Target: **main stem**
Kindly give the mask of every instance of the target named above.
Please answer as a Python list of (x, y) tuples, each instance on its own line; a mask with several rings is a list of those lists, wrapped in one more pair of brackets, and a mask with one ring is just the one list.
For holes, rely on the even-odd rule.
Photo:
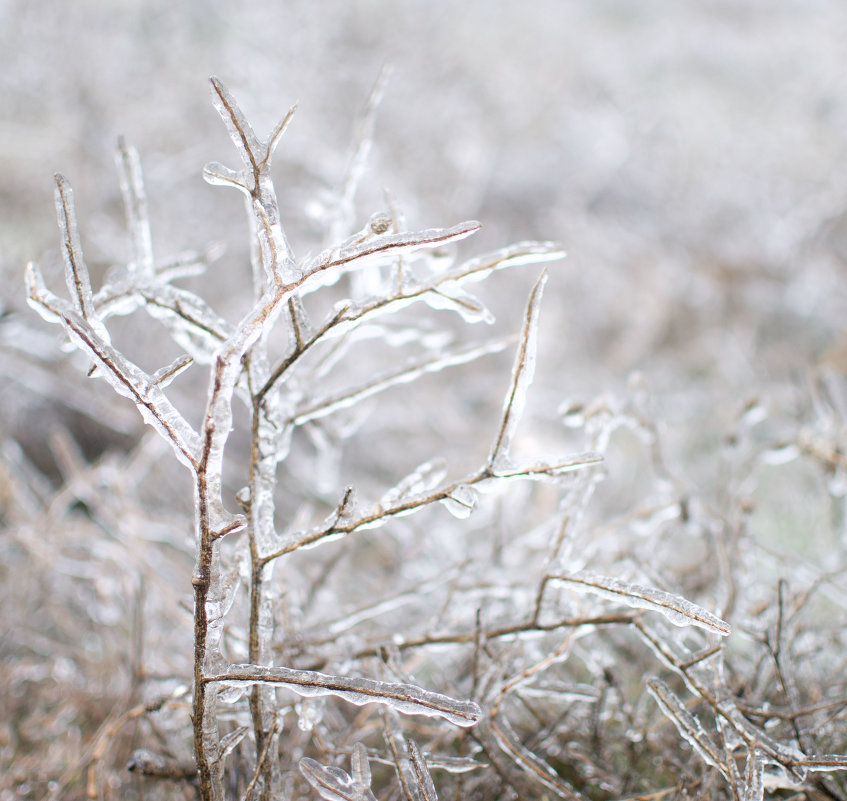
[(209, 632), (208, 603), (215, 569), (215, 549), (209, 522), (205, 473), (201, 468), (198, 472), (196, 487), (197, 499), (197, 525), (199, 541), (198, 559), (192, 579), (195, 599), (194, 616), (194, 693), (192, 710), (195, 758), (198, 772), (200, 797), (204, 801), (216, 801), (223, 798), (223, 791), (216, 737), (212, 738), (207, 737), (211, 726), (217, 726), (215, 711), (215, 698), (216, 688), (205, 680), (208, 657), (208, 638)]

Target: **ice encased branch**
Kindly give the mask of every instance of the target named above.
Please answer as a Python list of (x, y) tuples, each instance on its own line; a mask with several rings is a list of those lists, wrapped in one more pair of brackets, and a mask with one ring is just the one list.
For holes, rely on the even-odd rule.
[(130, 273), (136, 275), (144, 282), (152, 282), (155, 267), (147, 202), (138, 152), (134, 147), (128, 146), (124, 140), (120, 137), (116, 157), (116, 161), (119, 172), (121, 189), (130, 240), (130, 256), (127, 267)]
[(590, 573), (576, 573), (569, 575), (556, 575), (549, 578), (569, 583), (575, 591), (594, 594), (623, 603), (630, 607), (659, 612), (676, 626), (694, 625), (711, 633), (727, 636), (732, 632), (729, 624), (707, 610), (678, 595), (661, 590)]
[(665, 683), (657, 678), (647, 679), (647, 688), (664, 714), (675, 726), (681, 735), (704, 760), (709, 765), (719, 770), (728, 778), (719, 749), (705, 730), (699, 720), (687, 710), (681, 701)]
[(281, 225), (277, 199), (269, 172), (273, 151), (296, 111), (294, 106), (274, 129), (265, 143), (258, 138), (231, 93), (217, 77), (210, 78), (213, 102), (222, 119), (244, 165), (241, 171), (233, 171), (216, 162), (208, 165), (203, 172), (204, 179), (213, 184), (229, 185), (247, 194), (252, 214), (253, 233), (258, 245), (256, 256), (260, 261), (268, 284), (289, 285), (301, 278), (301, 273), (294, 260), (292, 251)]
[(351, 766), (352, 776), (342, 769), (335, 766), (324, 766), (312, 758), (302, 758), (299, 763), (300, 770), (309, 783), (325, 801), (377, 801), (371, 789), (371, 777), (366, 748), (360, 743), (356, 743), (351, 756)]
[(207, 677), (207, 681), (217, 681), (230, 683), (243, 682), (250, 684), (270, 684), (285, 687), (304, 697), (332, 695), (358, 706), (373, 703), (384, 704), (403, 714), (442, 718), (460, 727), (473, 726), (483, 714), (480, 707), (472, 701), (459, 700), (409, 684), (392, 683), (366, 678), (330, 675), (308, 670), (301, 670), (283, 667), (267, 667), (248, 664), (230, 665), (226, 673)]
[(61, 322), (73, 344), (92, 359), (99, 375), (105, 378), (117, 393), (132, 400), (139, 410), (145, 423), (150, 424), (172, 445), (180, 461), (195, 470), (201, 446), (199, 436), (164, 394), (159, 382), (125, 357), (106, 340), (101, 337), (99, 331), (71, 303), (60, 298), (48, 290), (36, 265), (32, 263), (27, 267), (26, 278), (29, 304), (50, 322)]
[(538, 321), (540, 304), (547, 275), (545, 270), (540, 276), (530, 294), (526, 309), (519, 347), (515, 357), (509, 389), (504, 404), (500, 425), (488, 459), (489, 465), (495, 469), (508, 464), (510, 446), (525, 406), (527, 392), (534, 375), (536, 360)]

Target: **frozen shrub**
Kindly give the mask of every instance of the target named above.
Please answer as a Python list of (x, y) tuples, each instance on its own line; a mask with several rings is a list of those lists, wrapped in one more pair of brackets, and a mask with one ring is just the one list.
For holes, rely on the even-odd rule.
[[(816, 589), (832, 591), (832, 576), (817, 576), (799, 593), (780, 581), (763, 605), (740, 567), (763, 557), (742, 534), (746, 505), (739, 489), (775, 448), (748, 447), (749, 467), (721, 509), (712, 508), (667, 467), (644, 389), (634, 380), (629, 398), (561, 405), (562, 420), (585, 437), (587, 452), (547, 461), (516, 458), (512, 448), (533, 376), (544, 272), (532, 288), (518, 338), (459, 345), (415, 321), (410, 307), (421, 302), (474, 324), (492, 316), (466, 286), (501, 269), (556, 260), (563, 253), (549, 242), (527, 242), (454, 264), (448, 248), (475, 233), (477, 222), (409, 232), (389, 204), (355, 232), (353, 199), (367, 149), (365, 135), (334, 205), (324, 208), (330, 244), (316, 255), (297, 258), (284, 233), (270, 167), (274, 149), (292, 118), (293, 108), (263, 141), (256, 135), (227, 89), (213, 78), (211, 96), (242, 160), (239, 169), (207, 164), (205, 180), (243, 193), (251, 228), (252, 304), (238, 321), (227, 320), (176, 280), (203, 270), (202, 258), (163, 265), (155, 260), (137, 153), (121, 143), (118, 160), (131, 244), (131, 258), (95, 291), (83, 255), (70, 184), (57, 175), (56, 196), (68, 298), (52, 293), (35, 264), (27, 272), (29, 301), (48, 321), (60, 323), (97, 375), (135, 405), (190, 475), (194, 504), (190, 675), (179, 676), (175, 658), (159, 662), (172, 672), (152, 677), (136, 659), (131, 695), (101, 728), (87, 757), (89, 797), (108, 796), (101, 764), (109, 744), (130, 721), (146, 720), (145, 738), (127, 757), (128, 770), (167, 793), (174, 782), (206, 799), (306, 797), (344, 799), (709, 797), (762, 798), (766, 787), (791, 788), (839, 799), (845, 791), (829, 773), (847, 767), (837, 723), (847, 705), (842, 680), (833, 694), (807, 675), (803, 648), (822, 660), (820, 632), (806, 639), (801, 617)], [(374, 395), (512, 346), (516, 352), (501, 414), (479, 467), (460, 476), (436, 456), (372, 489), (387, 466), (368, 465), (358, 486), (337, 486), (336, 466), (359, 420), (354, 410)], [(169, 526), (159, 515), (139, 513), (134, 493), (151, 468), (146, 443), (119, 468), (109, 459), (91, 467), (61, 438), (55, 444), (89, 538), (118, 531), (115, 564), (144, 559), (145, 531)], [(620, 519), (592, 521), (589, 503), (603, 477), (599, 461), (627, 431), (629, 457), (642, 463), (646, 497), (623, 501)], [(164, 327), (185, 354), (150, 372), (113, 344), (107, 320), (143, 310)], [(196, 425), (168, 394), (171, 381), (207, 369), (205, 406)], [(148, 611), (147, 627), (170, 626), (169, 618), (181, 601), (171, 597)], [(36, 505), (20, 512), (22, 532), (52, 522)], [(836, 461), (819, 439), (798, 437), (797, 448)], [(367, 354), (378, 338), (393, 360), (380, 368)], [(303, 459), (295, 435), (306, 430), (319, 458)], [(170, 564), (166, 587), (190, 581)], [(406, 448), (403, 415), (393, 449)], [(693, 550), (695, 567), (680, 552), (680, 537)], [(453, 525), (476, 513), (463, 536)], [(834, 675), (838, 662), (820, 665), (820, 675)], [(374, 447), (354, 460), (360, 466), (379, 450)], [(151, 570), (163, 581), (162, 559)], [(66, 793), (72, 778), (52, 790)]]

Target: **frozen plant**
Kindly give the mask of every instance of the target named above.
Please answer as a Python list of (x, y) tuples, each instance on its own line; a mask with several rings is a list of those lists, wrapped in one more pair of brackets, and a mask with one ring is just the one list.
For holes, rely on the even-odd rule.
[[(90, 375), (104, 378), (117, 393), (131, 400), (191, 474), (194, 496), (193, 671), (190, 717), (196, 771), (174, 763), (174, 755), (138, 750), (129, 766), (142, 774), (196, 782), (201, 799), (280, 798), (298, 757), (308, 751), (351, 754), (352, 775), (304, 756), (300, 764), (303, 777), (325, 798), (371, 798), (369, 758), (394, 762), (403, 791), (415, 797), (435, 798), (435, 786), (426, 763), (461, 773), (479, 766), (469, 754), (427, 755), (403, 730), (404, 716), (423, 716), (460, 729), (477, 725), (484, 711), (456, 678), (443, 685), (438, 670), (418, 683), (380, 674), (403, 671), (390, 655), (399, 643), (340, 637), (358, 622), (337, 620), (311, 648), (306, 643), (295, 664), (280, 665), (276, 654), (294, 654), (295, 633), (279, 626), (281, 580), (273, 571), (300, 550), (347, 537), (440, 502), (462, 518), (475, 506), (477, 493), (517, 479), (559, 479), (565, 473), (598, 462), (598, 454), (588, 453), (548, 462), (513, 461), (510, 449), (534, 368), (537, 322), (545, 275), (539, 278), (529, 299), (501, 418), (486, 460), (471, 474), (450, 478), (437, 460), (423, 465), (376, 501), (358, 500), (354, 486), (341, 492), (334, 510), (319, 523), (306, 517), (280, 522), (276, 512), (289, 487), (277, 485), (280, 467), (289, 455), (292, 432), (334, 415), (385, 389), (507, 347), (504, 340), (451, 348), (442, 337), (421, 338), (423, 354), (338, 390), (323, 389), (322, 381), (360, 340), (360, 333), (382, 316), (421, 301), (437, 309), (455, 310), (467, 321), (489, 320), (491, 314), (464, 286), (502, 268), (551, 261), (564, 255), (552, 243), (523, 243), (445, 268), (442, 250), (476, 232), (478, 222), (418, 231), (404, 231), (393, 213), (377, 212), (358, 233), (352, 233), (352, 200), (367, 142), (358, 149), (330, 226), (341, 239), (314, 256), (297, 259), (284, 231), (271, 172), (271, 156), (292, 118), (293, 107), (265, 140), (259, 139), (222, 81), (211, 79), (213, 101), (237, 149), (242, 166), (235, 170), (213, 162), (202, 173), (209, 183), (235, 188), (244, 195), (251, 228), (252, 306), (236, 323), (219, 316), (207, 301), (176, 284), (186, 265), (162, 265), (154, 257), (145, 195), (137, 153), (122, 142), (117, 155), (131, 244), (130, 260), (95, 292), (82, 250), (71, 186), (57, 174), (55, 194), (69, 298), (49, 290), (36, 264), (27, 269), (28, 299), (47, 321), (61, 323), (73, 345), (91, 359)], [(107, 318), (141, 310), (162, 323), (185, 355), (148, 373), (111, 343)], [(368, 749), (348, 734), (345, 748), (331, 744), (321, 705), (328, 695), (354, 706), (382, 705), (387, 750)], [(234, 404), (243, 404), (250, 417), (250, 454), (238, 493), (227, 494), (224, 473), (227, 443), (234, 426)], [(195, 365), (207, 365), (209, 375), (205, 409), (197, 426), (169, 398), (168, 384)], [(354, 288), (318, 323), (310, 319), (305, 298), (339, 283)], [(296, 707), (305, 739), (282, 737), (284, 716)], [(357, 718), (365, 739), (374, 723)], [(397, 597), (382, 599), (389, 607), (404, 603)], [(444, 741), (434, 728), (427, 729), (434, 742)], [(288, 344), (279, 355), (280, 328)], [(337, 655), (325, 656), (337, 638)], [(451, 592), (464, 592), (458, 578)]]

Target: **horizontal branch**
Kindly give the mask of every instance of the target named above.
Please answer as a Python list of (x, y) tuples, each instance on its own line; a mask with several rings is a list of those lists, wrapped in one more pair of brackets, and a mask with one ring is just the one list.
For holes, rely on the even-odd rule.
[[(633, 623), (635, 613), (614, 613), (605, 615), (574, 617), (568, 617), (546, 623), (541, 623), (534, 621), (526, 621), (485, 630), (481, 632), (475, 630), (435, 633), (395, 640), (391, 641), (391, 647), (400, 651), (422, 647), (454, 644), (458, 645), (473, 644), (478, 639), (489, 641), (509, 637), (527, 636), (556, 631), (563, 628), (571, 628), (591, 626), (626, 625)], [(382, 645), (376, 645), (354, 653), (357, 660), (380, 655)], [(319, 642), (310, 644), (323, 644)]]
[(399, 369), (379, 375), (358, 386), (346, 389), (342, 392), (314, 401), (307, 406), (297, 409), (289, 422), (299, 425), (331, 414), (340, 409), (348, 408), (354, 404), (397, 385), (412, 382), (424, 374), (437, 372), (444, 368), (461, 365), (476, 360), (482, 356), (494, 354), (503, 351), (514, 339), (509, 337), (464, 347), (429, 358), (411, 361)]
[[(264, 558), (264, 564), (301, 548), (315, 545), (322, 540), (346, 535), (358, 530), (379, 526), (390, 518), (414, 513), (427, 506), (442, 501), (455, 502), (454, 494), (461, 493), (464, 488), (499, 479), (527, 479), (554, 478), (563, 473), (602, 462), (602, 455), (589, 452), (553, 463), (535, 463), (523, 466), (515, 466), (503, 471), (495, 471), (487, 466), (464, 478), (444, 485), (430, 492), (407, 497), (385, 506), (378, 504), (366, 513), (352, 519), (348, 514), (333, 514), (330, 524), (292, 535), (290, 542)], [(349, 506), (349, 496), (345, 495), (344, 507)]]
[(225, 673), (204, 678), (205, 683), (215, 682), (281, 685), (305, 697), (332, 695), (358, 706), (373, 703), (385, 704), (404, 714), (443, 718), (459, 726), (466, 727), (474, 725), (482, 715), (480, 707), (471, 701), (462, 701), (409, 684), (391, 683), (365, 678), (330, 675), (314, 671), (293, 669), (284, 667), (268, 667), (246, 664), (231, 665)]
[(731, 633), (730, 625), (708, 611), (680, 596), (660, 590), (593, 574), (584, 573), (568, 575), (552, 575), (548, 578), (572, 584), (577, 591), (588, 592), (622, 602), (631, 607), (657, 611), (677, 626), (693, 625), (725, 637)]

